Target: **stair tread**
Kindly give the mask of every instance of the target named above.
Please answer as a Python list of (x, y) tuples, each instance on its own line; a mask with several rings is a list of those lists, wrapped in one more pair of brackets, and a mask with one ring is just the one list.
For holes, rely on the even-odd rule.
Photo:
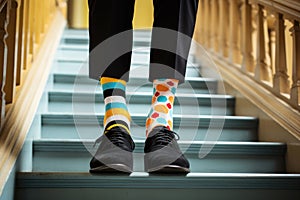
[[(203, 141), (178, 141), (179, 146), (185, 154), (199, 154), (199, 150), (202, 148), (203, 151), (207, 149), (213, 149), (208, 155), (223, 155), (227, 154), (232, 155), (270, 155), (284, 155), (286, 148), (286, 144), (282, 143), (268, 142), (233, 142), (219, 141), (215, 142)], [(33, 142), (35, 152), (84, 152), (91, 151), (95, 150), (94, 145), (95, 140), (69, 139), (38, 139)], [(136, 147), (135, 150), (136, 153), (143, 153), (144, 144), (144, 140), (135, 140)]]
[[(192, 98), (211, 99), (211, 98), (220, 99), (229, 99), (234, 100), (235, 98), (235, 97), (231, 95), (221, 94), (193, 94), (185, 93), (187, 94), (181, 93), (177, 94), (176, 93), (176, 97), (185, 98), (189, 99)], [(71, 96), (75, 94), (80, 96), (81, 95), (85, 96), (86, 95), (93, 95), (97, 94), (101, 96), (103, 96), (103, 94), (99, 91), (92, 92), (80, 91), (79, 92), (75, 91), (75, 92), (67, 90), (51, 90), (52, 89), (48, 90), (48, 92), (49, 94), (54, 95)], [(126, 95), (131, 96), (138, 96), (145, 97), (143, 96), (150, 97), (148, 96), (152, 97), (153, 93), (151, 92), (130, 92), (130, 91), (126, 93)]]
[[(78, 74), (62, 73), (56, 72), (52, 75), (54, 76), (61, 77), (61, 76), (71, 78), (69, 79), (82, 78), (88, 78), (88, 75), (86, 74)], [(192, 82), (190, 81), (199, 82), (217, 82), (217, 79), (212, 78), (196, 77), (186, 77), (185, 80), (187, 82)], [(129, 82), (129, 83), (134, 82), (140, 80), (145, 80), (145, 78), (143, 77), (132, 77), (132, 78)]]
[[(186, 126), (198, 128), (201, 127), (222, 128), (247, 128), (256, 129), (258, 121), (256, 117), (242, 116), (219, 116), (203, 115), (173, 114), (174, 122), (174, 127), (177, 127), (179, 125), (183, 127)], [(104, 117), (104, 113), (97, 113), (93, 115), (89, 114), (90, 113), (85, 114), (81, 113), (80, 114), (66, 113), (43, 113), (42, 116), (42, 122), (45, 126), (45, 124), (54, 124), (58, 125), (61, 124), (68, 125), (75, 125), (74, 119), (76, 121), (76, 125), (101, 125)], [(131, 118), (133, 122), (137, 125), (144, 125), (147, 115), (145, 114), (131, 113)]]
[(148, 173), (140, 172), (135, 172), (129, 175), (92, 175), (88, 173), (56, 172), (21, 172), (17, 174), (17, 182), (16, 187), (19, 188), (163, 188), (190, 189), (213, 188), (234, 189), (234, 188), (257, 189), (265, 189), (269, 188), (276, 189), (300, 190), (300, 174), (288, 174), (242, 173), (190, 173), (185, 176), (181, 176), (171, 175), (165, 176), (149, 175)]
[[(99, 82), (100, 81), (89, 79), (87, 74), (83, 75), (83, 74), (74, 75), (76, 74), (70, 74), (54, 73), (53, 75), (54, 83), (53, 88), (59, 90), (70, 90), (75, 91), (73, 90), (82, 91), (97, 91), (97, 90), (101, 91), (101, 88)], [(217, 89), (218, 83), (216, 79), (212, 78), (192, 77), (187, 77), (186, 82), (180, 85), (177, 90), (177, 93), (183, 93), (200, 94), (204, 93), (208, 94), (217, 94)], [(129, 80), (127, 87), (127, 91), (143, 92), (148, 91), (146, 92), (153, 91), (153, 87), (151, 83), (147, 79), (143, 74), (137, 74)]]
[[(191, 94), (177, 93), (174, 104), (174, 114), (187, 113), (191, 113), (205, 115), (234, 115), (235, 97), (230, 95), (212, 94)], [(79, 92), (67, 90), (58, 90), (50, 89), (48, 92), (48, 111), (53, 112), (60, 111), (66, 112), (70, 112), (74, 110), (74, 104), (78, 104), (76, 106), (88, 107), (96, 105), (101, 108), (104, 106), (103, 99), (103, 93), (100, 91), (93, 92), (81, 91)], [(143, 113), (148, 112), (151, 101), (153, 94), (152, 92), (130, 92), (130, 91), (126, 93), (127, 97), (128, 107), (129, 111), (134, 113)], [(199, 109), (195, 109), (196, 106)]]

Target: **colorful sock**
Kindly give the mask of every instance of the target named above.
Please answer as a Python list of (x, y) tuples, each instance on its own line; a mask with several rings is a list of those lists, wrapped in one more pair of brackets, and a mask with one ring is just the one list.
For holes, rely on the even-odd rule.
[(176, 91), (178, 84), (178, 80), (174, 79), (157, 79), (153, 81), (154, 92), (153, 90), (153, 92), (152, 105), (146, 121), (146, 133), (147, 137), (148, 135), (154, 127), (159, 126), (164, 126), (171, 130), (173, 129), (173, 105)]
[(112, 128), (117, 126), (122, 127), (130, 134), (130, 122), (131, 118), (127, 108), (126, 101), (125, 96), (126, 98), (126, 82), (122, 80), (113, 78), (102, 77), (100, 81), (102, 86), (105, 106), (105, 110), (104, 123), (105, 131), (104, 133)]

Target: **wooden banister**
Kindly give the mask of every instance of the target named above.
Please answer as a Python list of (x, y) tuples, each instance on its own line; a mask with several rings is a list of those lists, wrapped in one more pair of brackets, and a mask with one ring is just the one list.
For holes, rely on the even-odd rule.
[[(300, 50), (300, 0), (218, 0), (217, 3), (213, 0), (199, 0), (200, 5), (198, 15), (199, 22), (197, 24), (195, 32), (197, 34), (195, 38), (211, 55), (224, 79), (228, 84), (246, 97), (251, 102), (296, 138), (300, 140)], [(219, 26), (217, 28), (212, 25)]]
[(0, 132), (0, 197), (8, 177), (13, 168), (24, 143), (28, 132), (34, 118), (48, 78), (56, 50), (61, 38), (61, 35), (66, 25), (66, 21), (61, 11), (60, 5), (66, 5), (57, 0), (0, 0), (0, 114), (0, 124), (1, 122)]
[[(248, 76), (255, 82), (266, 88), (276, 96), (288, 103), (292, 107), (300, 111), (300, 50), (300, 35), (299, 31), (300, 13), (300, 2), (297, 0), (240, 0), (200, 0), (199, 15), (203, 18), (196, 28), (199, 35), (195, 37), (208, 50), (213, 54), (236, 67), (244, 74)], [(286, 27), (291, 24), (292, 27), (288, 33)]]
[(11, 104), (14, 102), (15, 95), (17, 86), (22, 85), (23, 72), (29, 69), (37, 54), (40, 46), (43, 41), (44, 36), (57, 8), (60, 4), (55, 0), (1, 0), (0, 3), (0, 76), (0, 119), (1, 129), (5, 118), (6, 105)]

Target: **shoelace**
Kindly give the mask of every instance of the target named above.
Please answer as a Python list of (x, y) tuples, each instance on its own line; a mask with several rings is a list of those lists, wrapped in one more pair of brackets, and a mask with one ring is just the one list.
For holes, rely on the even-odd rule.
[(155, 132), (155, 137), (153, 143), (158, 144), (164, 145), (168, 145), (171, 141), (172, 143), (172, 141), (174, 137), (177, 142), (180, 138), (180, 136), (175, 132), (168, 130), (170, 129), (164, 128), (160, 130), (156, 133)]
[(107, 135), (103, 135), (96, 139), (96, 140), (93, 146), (94, 147), (95, 147), (97, 143), (98, 144), (102, 142), (104, 136), (107, 136), (110, 141), (114, 144), (117, 145), (121, 145), (125, 143), (124, 137), (124, 133), (117, 127), (111, 129), (109, 134)]

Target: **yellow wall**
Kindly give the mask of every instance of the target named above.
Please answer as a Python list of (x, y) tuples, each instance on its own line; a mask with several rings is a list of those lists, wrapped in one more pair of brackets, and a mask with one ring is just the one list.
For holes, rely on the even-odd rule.
[[(88, 28), (88, 9), (87, 0), (68, 0), (68, 17), (69, 27), (74, 28), (84, 29)], [(153, 7), (152, 0), (136, 0), (135, 7), (135, 12), (134, 16), (133, 25), (135, 29), (147, 28), (151, 28), (152, 27), (153, 19)]]
[(135, 29), (146, 28), (150, 28), (152, 27), (153, 19), (153, 6), (152, 1), (154, 0), (136, 0), (135, 7), (135, 13), (133, 23), (133, 25)]

